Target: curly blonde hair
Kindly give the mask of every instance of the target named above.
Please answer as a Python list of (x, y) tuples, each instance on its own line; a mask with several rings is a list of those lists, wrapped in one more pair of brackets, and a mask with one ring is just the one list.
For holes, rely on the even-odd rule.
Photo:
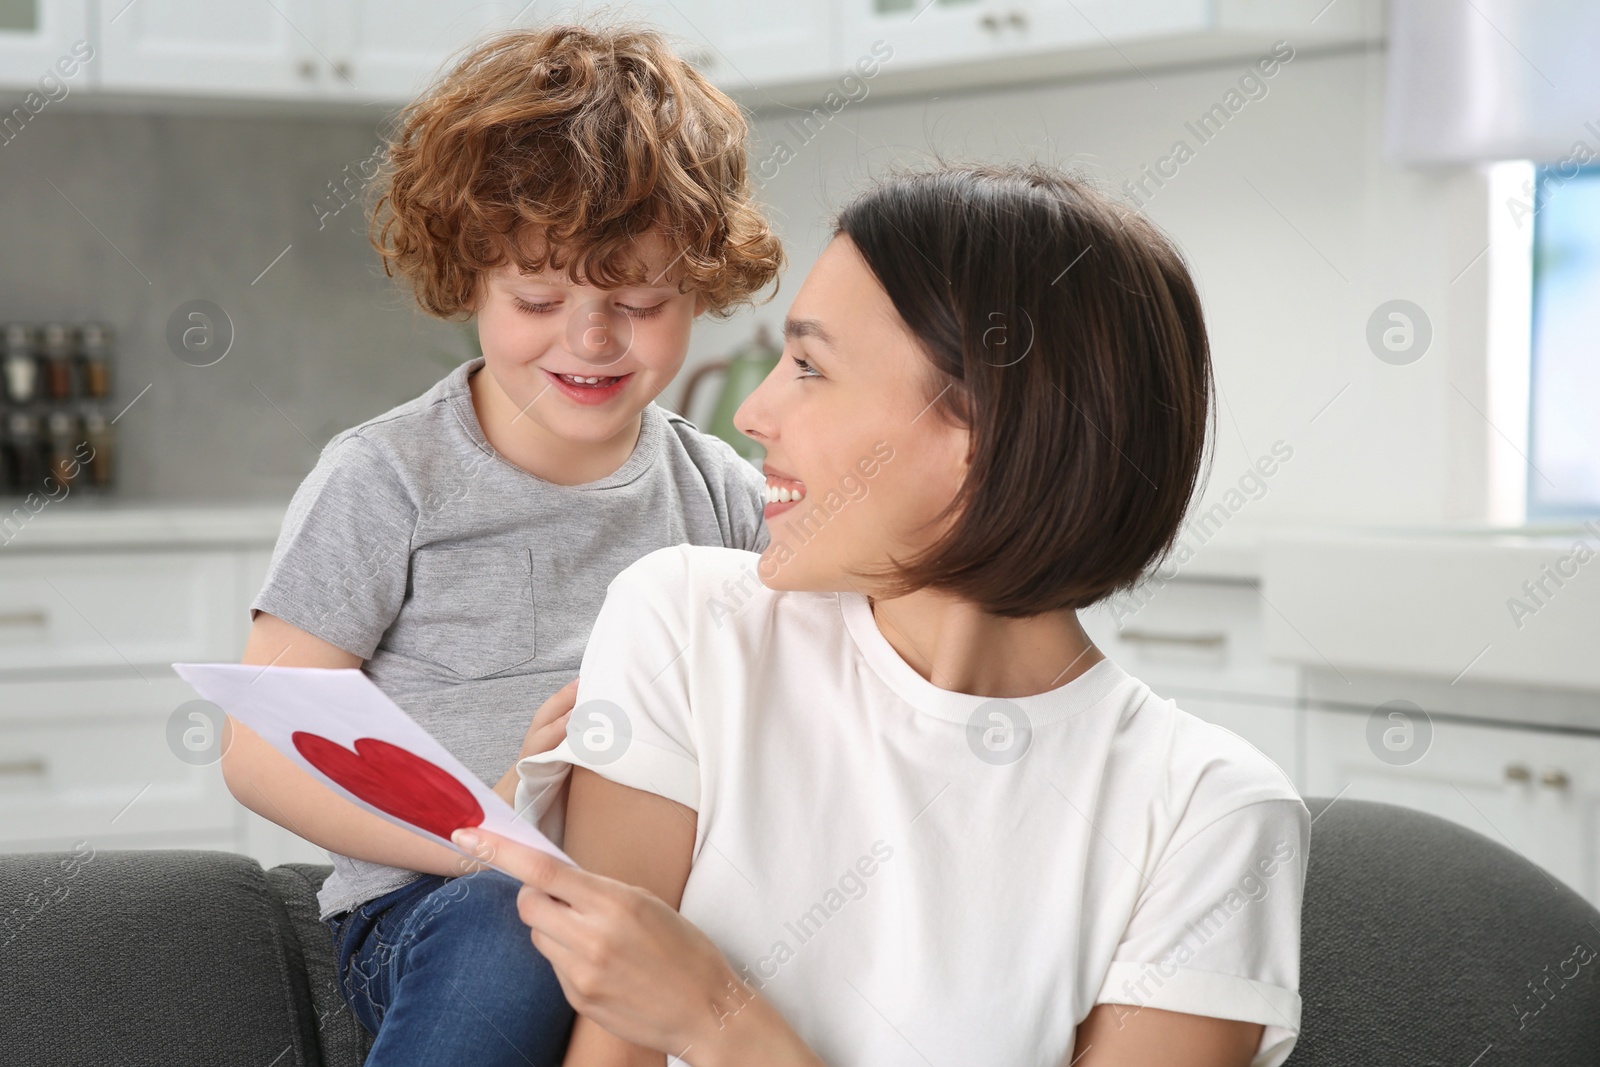
[(747, 123), (738, 106), (677, 55), (654, 30), (625, 26), (612, 29), (561, 25), (496, 34), (473, 47), (430, 90), (399, 113), (382, 170), (374, 182), (368, 234), (389, 276), (406, 276), (422, 309), (443, 319), (472, 312), (482, 275), (513, 261), (522, 271), (566, 270), (569, 278), (609, 289), (647, 282), (632, 243), (652, 230), (663, 235), (685, 265), (679, 291), (701, 292), (713, 318), (726, 318), (776, 278), (785, 264), (781, 244), (750, 197), (745, 150)]

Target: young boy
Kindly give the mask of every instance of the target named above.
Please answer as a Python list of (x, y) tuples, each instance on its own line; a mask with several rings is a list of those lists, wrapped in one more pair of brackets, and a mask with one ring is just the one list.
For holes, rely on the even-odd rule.
[[(742, 113), (648, 31), (563, 28), (504, 33), (476, 47), (426, 95), (403, 111), (370, 223), (385, 264), (409, 279), (421, 307), (439, 317), (475, 314), (482, 352), (418, 398), (333, 437), (291, 503), (264, 588), (254, 602), (245, 663), (360, 668), (470, 769), (511, 800), (519, 757), (559, 742), (585, 644), (611, 578), (645, 553), (680, 542), (764, 550), (765, 478), (728, 445), (651, 403), (682, 366), (692, 320), (704, 310), (721, 318), (774, 280), (784, 261), (779, 243), (748, 197)], [(249, 808), (328, 849), (335, 869), (318, 896), (337, 953), (341, 992), (375, 1040), (367, 1064), (558, 1064), (573, 1014), (516, 910), (517, 882), (342, 800), (236, 722), (222, 766), (231, 792)]]

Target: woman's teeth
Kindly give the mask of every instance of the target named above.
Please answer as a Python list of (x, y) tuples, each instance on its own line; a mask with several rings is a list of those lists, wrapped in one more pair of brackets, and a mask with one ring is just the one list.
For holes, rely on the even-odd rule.
[(803, 486), (797, 490), (791, 490), (785, 487), (775, 486), (769, 483), (766, 492), (766, 503), (784, 503), (802, 500), (806, 494)]

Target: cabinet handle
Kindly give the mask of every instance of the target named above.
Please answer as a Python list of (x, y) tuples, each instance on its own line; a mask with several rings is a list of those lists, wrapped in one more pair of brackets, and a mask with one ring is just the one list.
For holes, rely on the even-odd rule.
[(16, 760), (0, 761), (0, 775), (14, 776), (31, 775), (41, 775), (45, 773), (47, 768), (46, 761), (42, 758), (36, 757)]
[(11, 612), (0, 612), (0, 627), (10, 626), (21, 627), (45, 627), (48, 623), (48, 616), (43, 610), (24, 610)]
[(352, 69), (351, 64), (345, 60), (339, 60), (333, 64), (333, 69), (336, 75), (345, 81), (349, 81)]
[(311, 59), (303, 59), (298, 63), (297, 70), (301, 78), (305, 80), (311, 80), (315, 78), (317, 73), (317, 66)]
[(1540, 777), (1541, 784), (1553, 788), (1561, 789), (1567, 787), (1570, 783), (1570, 778), (1564, 771), (1554, 768), (1544, 770)]
[(1001, 24), (1000, 19), (992, 13), (983, 15), (979, 20), (980, 25), (982, 28), (991, 32), (998, 32)]
[(1518, 764), (1508, 764), (1505, 769), (1505, 777), (1508, 781), (1519, 782), (1527, 782), (1531, 780), (1532, 774), (1530, 770), (1526, 765)]
[(1028, 19), (1026, 13), (1021, 10), (1012, 10), (1008, 16), (1008, 20), (1012, 26), (1018, 30), (1026, 30), (1028, 25)]
[(1226, 644), (1226, 634), (1221, 632), (1194, 634), (1163, 633), (1141, 630), (1128, 629), (1120, 631), (1119, 639), (1128, 643), (1143, 644), (1179, 645), (1195, 647), (1220, 647)]

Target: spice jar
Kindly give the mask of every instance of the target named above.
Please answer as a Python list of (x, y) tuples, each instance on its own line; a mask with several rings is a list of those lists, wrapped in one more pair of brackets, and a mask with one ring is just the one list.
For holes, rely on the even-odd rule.
[(110, 368), (112, 337), (109, 328), (97, 323), (87, 323), (81, 329), (81, 378), (84, 394), (87, 398), (99, 400), (108, 398), (111, 393)]
[(69, 412), (57, 410), (48, 415), (48, 428), (49, 472), (64, 486), (71, 487), (81, 473), (81, 465), (76, 454), (76, 446), (80, 438), (77, 432), (77, 419)]
[(38, 417), (24, 412), (15, 412), (10, 417), (8, 424), (14, 476), (14, 492), (24, 495), (43, 490), (48, 471), (48, 459), (39, 434)]
[(74, 359), (75, 337), (73, 329), (68, 324), (53, 322), (43, 326), (43, 342), (45, 389), (44, 393), (50, 400), (59, 401), (71, 399), (74, 395)]
[(13, 323), (6, 326), (3, 354), (0, 358), (0, 374), (4, 380), (4, 394), (12, 403), (23, 404), (32, 402), (38, 394), (38, 365), (34, 348), (33, 330), (25, 324)]
[(115, 446), (115, 429), (98, 409), (90, 408), (85, 411), (84, 418), (85, 435), (90, 452), (86, 460), (89, 484), (98, 489), (110, 488), (112, 481)]

